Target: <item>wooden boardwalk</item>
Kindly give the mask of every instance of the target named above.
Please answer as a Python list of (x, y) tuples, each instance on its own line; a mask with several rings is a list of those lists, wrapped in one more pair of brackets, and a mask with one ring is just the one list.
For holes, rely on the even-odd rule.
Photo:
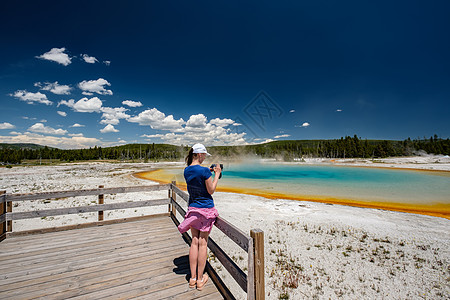
[(0, 243), (0, 299), (176, 299), (224, 299), (213, 282), (209, 282), (202, 292), (189, 288), (187, 279), (189, 271), (188, 253), (189, 247), (182, 238), (171, 218), (167, 216), (157, 216), (144, 220), (32, 235), (9, 237)]

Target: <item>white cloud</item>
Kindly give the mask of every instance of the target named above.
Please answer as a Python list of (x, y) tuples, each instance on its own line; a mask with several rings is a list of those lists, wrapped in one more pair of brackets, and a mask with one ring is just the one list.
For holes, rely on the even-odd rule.
[(337, 109), (336, 112), (342, 112), (342, 109)]
[(67, 115), (67, 113), (62, 111), (57, 111), (57, 113), (61, 116), (66, 117)]
[(274, 141), (273, 139), (266, 139), (261, 143), (268, 143)]
[(124, 105), (126, 105), (130, 107), (140, 107), (144, 105), (140, 102), (138, 101), (126, 100), (121, 103)]
[(294, 127), (301, 127), (305, 128), (310, 126), (310, 123), (306, 122), (303, 123), (303, 124), (299, 126), (297, 125)]
[(108, 66), (110, 66), (111, 62), (111, 61), (106, 60), (102, 62), (104, 63), (104, 64)]
[(94, 57), (90, 56), (86, 54), (82, 54), (82, 59), (87, 63), (93, 64), (97, 62), (99, 61)]
[(143, 134), (145, 135), (141, 135), (141, 137), (152, 138), (161, 138), (165, 136), (162, 134), (157, 134), (149, 135)]
[(230, 119), (225, 119), (215, 118), (210, 121), (210, 124), (217, 125), (215, 126), (221, 127), (225, 127), (229, 125), (232, 125), (237, 126), (242, 124), (236, 123)]
[(46, 95), (39, 92), (34, 93), (26, 91), (27, 90), (19, 90), (14, 93), (15, 94), (10, 94), (10, 95), (28, 103), (29, 104), (33, 104), (34, 102), (41, 103), (48, 105), (52, 105), (52, 101), (48, 100)]
[(49, 91), (55, 94), (60, 95), (69, 95), (72, 88), (68, 85), (62, 85), (58, 84), (58, 81), (53, 82), (55, 83), (44, 82), (46, 83), (37, 82), (33, 85), (40, 88), (43, 90)]
[(186, 128), (198, 128), (203, 129), (206, 127), (207, 117), (202, 114), (199, 114), (195, 115), (191, 115), (189, 119), (186, 124)]
[(150, 125), (152, 129), (166, 130), (171, 132), (164, 134), (150, 134), (141, 136), (153, 139), (158, 138), (167, 143), (179, 145), (182, 144), (194, 144), (199, 142), (208, 145), (243, 145), (248, 144), (245, 140), (246, 132), (236, 133), (232, 132), (231, 129), (223, 128), (229, 125), (240, 125), (229, 119), (222, 119), (218, 118), (212, 119), (209, 123), (206, 116), (202, 114), (191, 115), (186, 123), (183, 119), (175, 120), (172, 115), (166, 117), (165, 114), (154, 108), (150, 110), (146, 110), (137, 116), (128, 119), (128, 121), (138, 123), (141, 125)]
[(15, 126), (9, 123), (5, 122), (4, 123), (0, 123), (0, 129), (11, 129), (15, 128)]
[(293, 113), (296, 111), (294, 110), (293, 109), (288, 112)]
[(56, 135), (64, 135), (68, 132), (66, 130), (60, 129), (56, 129), (46, 126), (42, 123), (35, 123), (35, 124), (31, 126), (28, 130), (34, 132), (47, 134)]
[(284, 135), (278, 135), (274, 137), (276, 139), (281, 138), (288, 137), (291, 135), (287, 134), (282, 134)]
[(119, 132), (119, 130), (115, 129), (113, 125), (109, 124), (104, 127), (106, 128), (101, 129), (100, 132), (103, 133)]
[(79, 134), (68, 134), (68, 136), (75, 137), (83, 137), (83, 134), (81, 133), (77, 133)]
[(175, 120), (172, 115), (167, 116), (155, 108), (151, 108), (153, 109), (142, 111), (138, 116), (132, 117), (127, 120), (130, 122), (137, 123), (140, 125), (149, 125), (152, 129), (169, 130), (182, 130), (182, 125), (186, 123), (182, 118), (178, 120)]
[(101, 141), (95, 138), (89, 138), (81, 136), (74, 136), (69, 138), (67, 137), (47, 136), (35, 133), (26, 132), (24, 133), (10, 133), (14, 136), (0, 136), (0, 143), (32, 143), (41, 145), (45, 145), (61, 149), (73, 149), (88, 148), (97, 145), (103, 146)]
[(99, 123), (104, 124), (111, 124), (115, 125), (119, 124), (121, 118), (122, 119), (127, 119), (131, 117), (131, 116), (125, 113), (129, 109), (122, 107), (114, 108), (106, 107), (102, 107), (100, 112), (103, 112), (102, 118), (104, 119)]
[(36, 56), (36, 58), (52, 61), (56, 62), (65, 66), (69, 65), (71, 63), (71, 59), (68, 54), (67, 54), (63, 52), (67, 49), (63, 48), (52, 48), (50, 51), (43, 54), (39, 56)]
[(102, 107), (102, 101), (97, 97), (93, 97), (89, 99), (85, 97), (76, 102), (72, 99), (68, 100), (63, 100), (58, 103), (58, 107), (61, 105), (65, 105), (72, 108), (74, 111), (79, 112), (89, 112), (87, 113), (96, 112), (100, 112), (100, 111)]
[(76, 123), (71, 126), (70, 127), (74, 128), (85, 127), (85, 125), (81, 125), (81, 124)]
[(103, 95), (113, 95), (113, 91), (105, 89), (105, 86), (111, 86), (111, 84), (106, 80), (102, 78), (100, 78), (96, 80), (91, 80), (89, 81), (85, 80), (79, 83), (78, 86), (82, 91), (83, 89), (83, 94), (88, 95), (92, 95), (92, 93), (95, 93)]

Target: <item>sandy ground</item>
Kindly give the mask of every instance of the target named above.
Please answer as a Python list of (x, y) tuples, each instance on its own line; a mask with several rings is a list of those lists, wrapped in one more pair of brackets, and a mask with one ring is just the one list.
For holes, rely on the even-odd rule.
[[(279, 199), (271, 200), (261, 197), (229, 193), (214, 193), (215, 202), (221, 216), (247, 233), (253, 228), (261, 228), (265, 234), (266, 294), (268, 299), (450, 299), (450, 220), (429, 216), (310, 202), (302, 202)], [(130, 176), (135, 172), (168, 166), (180, 166), (181, 163), (138, 164), (84, 163), (55, 166), (17, 167), (10, 169), (0, 168), (0, 190), (5, 190), (9, 193), (26, 193), (93, 188), (103, 185), (109, 187), (151, 185), (155, 183)], [(374, 162), (363, 160), (308, 160), (303, 163), (332, 163), (371, 166), (450, 170), (450, 161), (449, 157), (420, 157), (387, 159)], [(12, 228), (16, 231), (96, 221), (97, 213), (84, 214), (15, 221)], [(93, 204), (98, 199), (94, 196), (67, 199), (31, 201), (14, 204), (13, 211), (21, 211)], [(211, 236), (245, 272), (247, 264), (246, 253), (235, 245), (215, 227)], [(105, 195), (105, 203), (132, 201), (167, 197), (167, 191), (162, 192)], [(167, 211), (167, 206), (157, 208), (120, 210), (105, 213), (105, 219), (142, 215)], [(240, 300), (246, 296), (211, 253), (209, 260)]]

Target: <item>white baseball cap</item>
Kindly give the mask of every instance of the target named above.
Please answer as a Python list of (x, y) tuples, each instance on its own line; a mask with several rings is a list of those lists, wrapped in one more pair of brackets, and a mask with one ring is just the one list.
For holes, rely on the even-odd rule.
[(193, 152), (194, 153), (205, 153), (209, 156), (210, 156), (212, 155), (208, 153), (205, 146), (202, 144), (196, 143), (198, 144), (196, 144), (192, 146)]

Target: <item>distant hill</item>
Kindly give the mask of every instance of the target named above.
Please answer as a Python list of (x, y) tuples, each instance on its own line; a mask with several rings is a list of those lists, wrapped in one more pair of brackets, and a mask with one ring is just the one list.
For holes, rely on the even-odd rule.
[[(41, 145), (29, 143), (14, 143), (10, 144), (6, 143), (0, 143), (0, 148), (3, 149), (12, 149), (16, 150), (21, 149), (31, 149), (36, 150), (45, 148), (46, 147)], [(55, 148), (49, 147), (47, 148), (52, 149), (54, 149)]]

